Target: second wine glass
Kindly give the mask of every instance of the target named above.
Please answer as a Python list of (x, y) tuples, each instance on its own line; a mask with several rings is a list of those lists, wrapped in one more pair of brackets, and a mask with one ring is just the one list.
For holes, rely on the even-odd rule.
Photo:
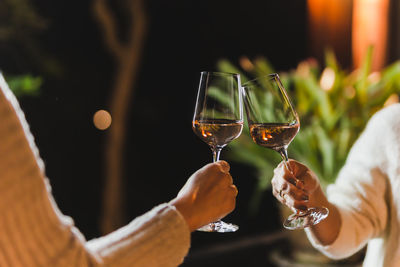
[[(288, 163), (288, 159), (287, 148), (298, 132), (300, 127), (300, 122), (299, 117), (291, 102), (289, 97), (277, 74), (272, 74), (263, 76), (247, 82), (242, 85), (243, 89), (243, 100), (246, 111), (250, 134), (254, 142), (259, 145), (274, 150), (280, 154), (287, 169), (292, 172)], [(326, 218), (329, 212), (327, 208), (323, 207), (312, 207), (305, 211), (295, 210), (295, 213), (288, 217), (283, 224), (286, 229), (301, 229), (318, 223), (322, 220)], [(297, 180), (293, 174), (293, 184), (296, 184)]]
[[(242, 95), (240, 91), (241, 85), (239, 74), (216, 72), (209, 72), (203, 71), (201, 73), (195, 109), (192, 124), (192, 128), (194, 132), (199, 138), (210, 146), (213, 156), (213, 162), (218, 161), (221, 151), (228, 143), (237, 138), (241, 134), (243, 127)], [(207, 225), (197, 230), (209, 232), (233, 232), (237, 230), (238, 226), (220, 220)]]

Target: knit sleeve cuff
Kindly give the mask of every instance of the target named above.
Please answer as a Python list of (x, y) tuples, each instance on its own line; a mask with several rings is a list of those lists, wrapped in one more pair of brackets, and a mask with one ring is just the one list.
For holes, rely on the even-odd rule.
[[(315, 236), (309, 228), (304, 229), (309, 240), (314, 247), (328, 257), (334, 259), (341, 259), (346, 258), (352, 255), (361, 248), (359, 244), (354, 244), (354, 232), (352, 227), (348, 227), (349, 225), (345, 227), (341, 226), (339, 233), (337, 237), (333, 243), (326, 245), (321, 244), (317, 237)], [(351, 224), (352, 219), (348, 212), (342, 209), (338, 209), (342, 220), (342, 222), (347, 222)]]
[(87, 243), (88, 248), (102, 260), (107, 265), (114, 266), (113, 264), (120, 266), (176, 266), (181, 264), (190, 247), (190, 231), (186, 222), (180, 213), (171, 205), (165, 203), (158, 206), (134, 220), (126, 226), (106, 236), (92, 240)]

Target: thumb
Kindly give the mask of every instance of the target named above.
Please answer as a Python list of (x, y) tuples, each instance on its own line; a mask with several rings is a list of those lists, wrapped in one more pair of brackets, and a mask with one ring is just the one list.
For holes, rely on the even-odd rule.
[(217, 163), (220, 167), (222, 172), (227, 173), (229, 172), (230, 168), (229, 162), (228, 164), (226, 161), (222, 160), (218, 161)]

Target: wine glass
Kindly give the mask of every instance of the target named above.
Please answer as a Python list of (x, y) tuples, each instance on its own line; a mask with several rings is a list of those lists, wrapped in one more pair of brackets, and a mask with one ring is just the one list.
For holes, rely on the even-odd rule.
[[(192, 124), (192, 128), (195, 134), (211, 148), (214, 162), (219, 160), (221, 150), (230, 142), (240, 136), (243, 128), (243, 120), (242, 101), (240, 75), (232, 73), (212, 72), (203, 71), (201, 74), (194, 114)], [(235, 232), (239, 226), (219, 221), (211, 223), (200, 228), (199, 231), (212, 232)]]
[[(280, 154), (287, 169), (292, 172), (288, 163), (288, 159), (287, 148), (298, 132), (300, 127), (300, 121), (297, 113), (294, 108), (288, 95), (277, 74), (272, 74), (263, 76), (247, 82), (242, 85), (243, 100), (246, 111), (250, 134), (254, 142), (259, 145), (274, 150)], [(313, 207), (303, 211), (297, 210), (285, 220), (283, 224), (286, 229), (302, 229), (309, 226), (317, 224), (328, 216), (329, 210), (324, 207)], [(296, 185), (297, 179), (293, 176), (293, 184)]]

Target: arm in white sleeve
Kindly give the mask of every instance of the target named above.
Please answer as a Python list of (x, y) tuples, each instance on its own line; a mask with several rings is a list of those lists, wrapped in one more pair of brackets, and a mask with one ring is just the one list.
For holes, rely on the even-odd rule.
[(0, 266), (25, 267), (90, 267), (99, 266), (115, 267), (150, 266), (176, 266), (181, 263), (190, 246), (190, 232), (188, 226), (182, 216), (174, 207), (164, 203), (136, 219), (126, 226), (106, 236), (88, 242), (74, 225), (72, 219), (62, 214), (55, 203), (51, 194), (51, 189), (45, 176), (44, 165), (40, 157), (27, 123), (16, 99), (8, 87), (0, 72), (0, 211)]
[(396, 154), (399, 149), (398, 132), (396, 128), (400, 125), (399, 115), (400, 113), (400, 105), (395, 105), (380, 111), (372, 117), (364, 131), (351, 149), (348, 158), (335, 183), (327, 188), (328, 200), (338, 208), (341, 218), (342, 223), (339, 234), (334, 242), (326, 247), (322, 245), (309, 229), (305, 229), (309, 239), (314, 246), (326, 255), (332, 258), (344, 258), (353, 254), (365, 246), (370, 239), (381, 236), (385, 230), (388, 218), (388, 204), (386, 198), (386, 193), (389, 175), (393, 166), (392, 161), (398, 160), (400, 155)]
[(105, 266), (172, 266), (176, 266), (182, 262), (188, 250), (190, 242), (190, 232), (184, 219), (174, 207), (167, 204), (163, 204), (154, 208), (149, 212), (137, 218), (126, 226), (106, 236), (88, 242), (87, 247), (102, 259)]

